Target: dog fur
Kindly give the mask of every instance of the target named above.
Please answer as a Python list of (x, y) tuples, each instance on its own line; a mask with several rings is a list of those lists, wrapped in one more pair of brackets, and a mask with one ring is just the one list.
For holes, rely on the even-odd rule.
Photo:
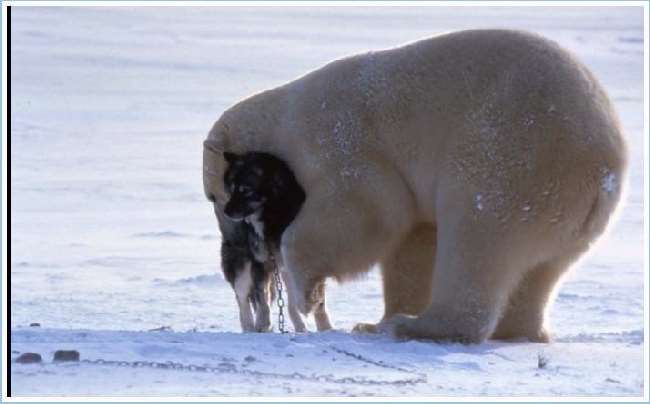
[[(298, 306), (305, 314), (314, 308), (313, 289), (325, 278), (348, 279), (365, 272), (378, 262), (383, 272), (385, 311), (378, 329), (401, 337), (478, 342), (488, 338), (527, 338), (533, 341), (548, 341), (545, 310), (561, 277), (575, 260), (586, 252), (605, 228), (620, 199), (626, 168), (626, 148), (616, 113), (599, 83), (586, 67), (552, 41), (525, 32), (505, 30), (469, 30), (437, 36), (397, 48), (349, 57), (329, 64), (294, 81), (243, 100), (222, 114), (205, 140), (207, 167), (219, 166), (220, 150), (242, 153), (253, 150), (271, 153), (288, 162), (308, 196), (298, 216), (284, 233), (281, 244), (282, 258), (300, 293)], [(220, 193), (209, 187), (210, 177), (206, 179), (206, 193)]]
[[(279, 247), (282, 234), (301, 208), (305, 198), (305, 193), (288, 166), (280, 160), (266, 153), (247, 153), (241, 156), (226, 152), (224, 156), (228, 164), (224, 176), (224, 186), (229, 198), (222, 211), (216, 213), (222, 232), (222, 266), (225, 277), (234, 289), (239, 307), (242, 330), (263, 332), (271, 330), (270, 313), (270, 305), (276, 292), (273, 280), (273, 272), (279, 269), (281, 262)], [(282, 271), (287, 290), (288, 311), (296, 332), (303, 332), (307, 329), (295, 305), (291, 290), (292, 283), (286, 272)], [(324, 286), (323, 282), (320, 303), (316, 311), (316, 324), (319, 331), (332, 328), (325, 307)], [(254, 319), (251, 309), (251, 305), (255, 313)]]
[(251, 244), (256, 243), (254, 232), (251, 225), (243, 221), (234, 221), (226, 217), (222, 213), (215, 209), (222, 235), (221, 254), (221, 264), (225, 279), (229, 282), (234, 291), (239, 310), (239, 315), (242, 332), (265, 332), (271, 330), (270, 312), (270, 305), (274, 299), (276, 293), (272, 279), (272, 273), (275, 269), (274, 263), (257, 259)]

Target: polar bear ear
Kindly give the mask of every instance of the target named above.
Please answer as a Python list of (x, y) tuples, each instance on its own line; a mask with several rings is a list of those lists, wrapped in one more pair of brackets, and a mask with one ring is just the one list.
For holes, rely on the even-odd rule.
[(211, 201), (218, 202), (222, 207), (227, 199), (223, 183), (223, 178), (226, 168), (226, 162), (224, 161), (223, 150), (219, 141), (212, 139), (208, 139), (203, 142), (204, 147), (203, 152), (203, 177), (205, 196)]
[(203, 143), (204, 148), (214, 153), (215, 153), (219, 154), (224, 152), (224, 148), (223, 141), (218, 140), (214, 139), (206, 139)]

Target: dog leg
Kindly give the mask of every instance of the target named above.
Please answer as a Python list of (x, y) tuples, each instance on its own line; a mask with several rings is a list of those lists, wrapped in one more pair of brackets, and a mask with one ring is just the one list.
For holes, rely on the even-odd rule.
[(271, 330), (271, 323), (270, 319), (271, 315), (270, 305), (271, 299), (271, 277), (267, 274), (265, 279), (263, 280), (262, 287), (259, 291), (256, 291), (257, 295), (256, 303), (257, 301), (255, 316), (256, 314), (255, 327), (257, 332), (267, 332)]
[(237, 296), (237, 300), (239, 308), (239, 315), (241, 327), (243, 332), (255, 332), (255, 323), (251, 306), (249, 301), (247, 297), (243, 299)]
[(234, 288), (239, 309), (240, 324), (244, 332), (251, 332), (255, 331), (255, 322), (249, 298), (250, 294), (252, 291), (253, 282), (251, 270), (251, 264), (249, 261), (234, 281)]

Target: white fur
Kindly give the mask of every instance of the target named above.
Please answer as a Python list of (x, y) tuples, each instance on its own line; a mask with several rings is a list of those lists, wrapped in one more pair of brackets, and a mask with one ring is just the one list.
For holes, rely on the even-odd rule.
[[(458, 339), (477, 342), (489, 337), (526, 337), (540, 342), (549, 339), (543, 314), (563, 273), (604, 230), (620, 198), (627, 162), (627, 150), (615, 111), (599, 83), (588, 69), (554, 42), (529, 33), (504, 30), (469, 30), (437, 36), (398, 48), (352, 56), (331, 63), (286, 85), (253, 96), (225, 111), (209, 133), (205, 147), (240, 153), (253, 150), (274, 154), (288, 163), (308, 196), (300, 212), (282, 237), (283, 260), (295, 286), (296, 307), (307, 314), (320, 302), (313, 292), (325, 278), (350, 279), (379, 263), (382, 269), (385, 307), (383, 329), (411, 338)], [(218, 190), (205, 193), (218, 196)]]
[(264, 224), (260, 217), (260, 213), (259, 212), (255, 212), (255, 213), (251, 215), (246, 217), (245, 220), (248, 223), (252, 226), (253, 226), (255, 232), (260, 239), (264, 240)]
[(296, 287), (290, 274), (285, 271), (281, 271), (282, 279), (286, 287), (287, 297), (287, 307), (289, 314), (291, 320), (294, 327), (295, 332), (306, 332), (306, 327), (303, 318), (296, 304), (296, 299), (297, 293), (301, 293), (295, 289)]

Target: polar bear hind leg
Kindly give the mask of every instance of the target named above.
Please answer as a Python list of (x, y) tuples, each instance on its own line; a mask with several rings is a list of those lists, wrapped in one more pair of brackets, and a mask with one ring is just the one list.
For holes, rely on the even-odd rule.
[[(459, 340), (465, 342), (480, 342), (491, 336), (495, 338), (527, 338), (533, 341), (547, 341), (549, 337), (544, 325), (544, 314), (549, 301), (561, 277), (573, 262), (586, 252), (605, 229), (620, 196), (620, 187), (611, 191), (606, 187), (588, 187), (583, 184), (599, 184), (598, 176), (583, 180), (581, 193), (565, 193), (564, 205), (568, 220), (559, 226), (545, 225), (510, 224), (500, 227), (481, 216), (462, 215), (462, 208), (438, 221), (437, 248), (430, 306), (418, 316), (397, 315), (382, 322), (379, 328), (398, 337), (443, 340)], [(618, 178), (623, 175), (618, 167), (615, 172)]]
[[(514, 339), (525, 338), (533, 342), (548, 342), (550, 338), (549, 332), (545, 325), (545, 316), (548, 304), (552, 302), (554, 293), (557, 289), (562, 276), (577, 259), (587, 251), (593, 243), (604, 231), (620, 196), (620, 188), (615, 193), (609, 194), (600, 192), (593, 200), (583, 223), (575, 234), (575, 239), (563, 248), (556, 258), (551, 259), (534, 266), (523, 278), (510, 296), (508, 304), (504, 309), (504, 313), (492, 335), (492, 339)], [(618, 175), (622, 175), (619, 168)]]
[(493, 339), (511, 340), (516, 339), (527, 339), (532, 342), (549, 342), (550, 336), (545, 324), (545, 315), (547, 304), (552, 300), (553, 292), (558, 284), (561, 277), (567, 270), (573, 260), (572, 258), (554, 260), (540, 264), (527, 274), (521, 281), (510, 297), (508, 305), (504, 310), (504, 314), (492, 336)]

